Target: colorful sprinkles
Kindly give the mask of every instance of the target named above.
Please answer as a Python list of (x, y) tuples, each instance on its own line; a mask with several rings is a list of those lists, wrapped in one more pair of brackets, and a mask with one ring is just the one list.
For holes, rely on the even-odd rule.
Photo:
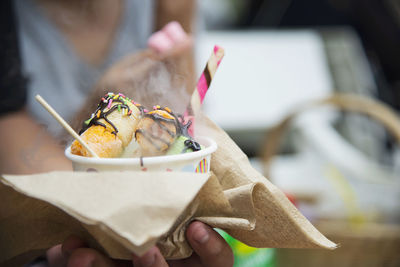
[(116, 94), (109, 92), (103, 97), (101, 99), (95, 112), (91, 116), (88, 120), (84, 121), (83, 127), (80, 133), (84, 132), (88, 128), (93, 125), (100, 125), (106, 128), (106, 125), (98, 120), (103, 119), (115, 130), (112, 133), (116, 135), (118, 132), (118, 130), (112, 122), (108, 120), (107, 116), (116, 110), (126, 116), (133, 116), (135, 117), (133, 113), (128, 104), (132, 103), (137, 106), (143, 115), (144, 110), (142, 109), (140, 104), (135, 103), (132, 99), (130, 99), (121, 93)]

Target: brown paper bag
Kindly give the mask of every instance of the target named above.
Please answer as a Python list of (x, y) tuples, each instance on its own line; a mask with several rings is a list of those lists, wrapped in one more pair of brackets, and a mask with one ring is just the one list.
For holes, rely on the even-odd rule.
[(207, 118), (204, 118), (207, 134), (218, 142), (218, 150), (212, 155), (211, 168), (213, 173), (205, 174), (158, 172), (120, 172), (98, 173), (58, 172), (19, 176), (11, 175), (2, 175), (0, 190), (3, 201), (0, 204), (0, 220), (1, 228), (0, 245), (2, 266), (15, 266), (42, 253), (46, 248), (61, 242), (70, 234), (75, 234), (89, 241), (90, 245), (114, 258), (129, 259), (131, 251), (140, 255), (157, 243), (166, 259), (174, 259), (188, 257), (191, 253), (191, 248), (185, 240), (185, 230), (188, 223), (195, 219), (225, 230), (234, 237), (248, 245), (258, 247), (326, 248), (332, 249), (337, 246), (327, 239), (304, 218), (279, 189), (252, 168), (246, 156), (224, 132)]

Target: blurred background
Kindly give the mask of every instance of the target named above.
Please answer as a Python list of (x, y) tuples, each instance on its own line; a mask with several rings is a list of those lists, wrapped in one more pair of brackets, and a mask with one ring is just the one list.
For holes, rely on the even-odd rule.
[(201, 72), (215, 43), (225, 48), (225, 56), (217, 73), (204, 103), (206, 113), (232, 137), (250, 158), (253, 165), (284, 191), (306, 217), (331, 239), (342, 246), (334, 252), (280, 249), (263, 253), (264, 261), (261, 265), (245, 263), (236, 266), (345, 266), (400, 266), (400, 256), (398, 252), (400, 245), (400, 148), (399, 113), (400, 107), (400, 1), (394, 0), (295, 0), (199, 0), (199, 23), (196, 52), (197, 72)]

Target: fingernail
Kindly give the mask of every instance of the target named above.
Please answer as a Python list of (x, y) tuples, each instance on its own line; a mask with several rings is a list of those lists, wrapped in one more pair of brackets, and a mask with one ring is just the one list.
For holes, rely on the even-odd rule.
[(178, 42), (185, 40), (187, 35), (180, 24), (178, 22), (174, 21), (175, 22), (171, 22), (166, 25), (163, 30), (173, 41)]
[(209, 235), (208, 231), (203, 227), (205, 226), (199, 225), (195, 231), (194, 232), (193, 237), (195, 241), (202, 244), (206, 243), (209, 239)]
[(154, 249), (155, 248), (152, 248), (142, 257), (140, 261), (142, 265), (142, 266), (147, 267), (153, 266), (153, 265), (155, 262), (156, 255)]
[(168, 37), (166, 33), (162, 32), (159, 32), (155, 33), (149, 38), (148, 43), (149, 48), (156, 50), (157, 52), (161, 52), (161, 53), (169, 50), (172, 48), (173, 44), (172, 40)]

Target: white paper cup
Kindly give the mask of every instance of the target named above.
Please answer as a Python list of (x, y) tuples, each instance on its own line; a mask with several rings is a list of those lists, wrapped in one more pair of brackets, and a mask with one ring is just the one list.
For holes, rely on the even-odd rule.
[(209, 138), (205, 137), (197, 137), (195, 140), (205, 147), (199, 151), (175, 155), (158, 156), (154, 157), (130, 158), (101, 158), (85, 157), (72, 154), (69, 146), (65, 151), (65, 155), (72, 161), (74, 171), (145, 171), (168, 171), (191, 172), (204, 173), (209, 172), (210, 166), (211, 154), (216, 151), (217, 147), (216, 142)]

